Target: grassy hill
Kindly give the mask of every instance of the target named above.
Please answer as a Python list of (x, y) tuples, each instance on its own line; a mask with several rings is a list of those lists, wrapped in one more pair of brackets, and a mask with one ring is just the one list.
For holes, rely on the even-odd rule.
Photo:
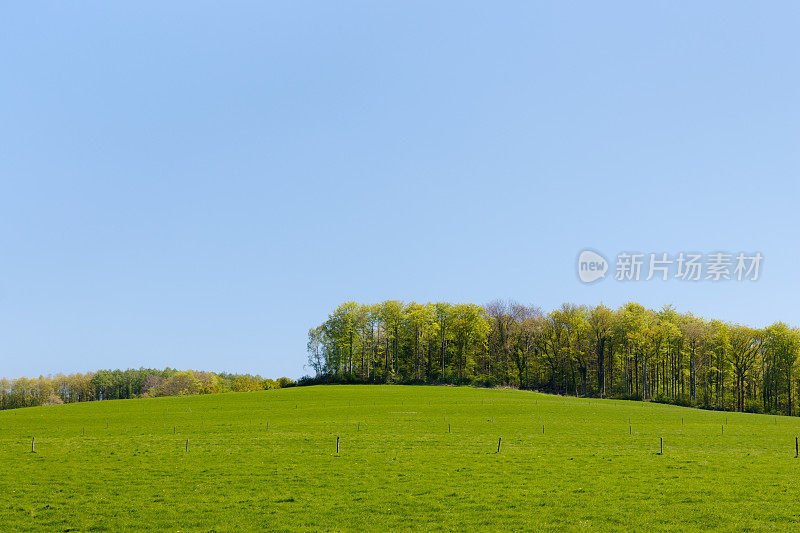
[(558, 397), (522, 391), (443, 387), (379, 386), (322, 386), (247, 393), (84, 403), (0, 412), (0, 522), (5, 530), (81, 530), (158, 529), (175, 531), (321, 529), (347, 530), (426, 529), (668, 529), (797, 529), (800, 525), (800, 459), (795, 459), (795, 435), (800, 434), (800, 421), (794, 418), (703, 411), (656, 404)]

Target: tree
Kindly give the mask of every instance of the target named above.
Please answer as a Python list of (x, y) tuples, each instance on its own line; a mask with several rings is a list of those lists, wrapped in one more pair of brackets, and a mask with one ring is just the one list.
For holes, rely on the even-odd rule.
[(743, 326), (733, 326), (721, 325), (721, 329), (727, 338), (727, 350), (724, 350), (728, 361), (731, 365), (736, 379), (736, 410), (744, 412), (745, 400), (745, 379), (757, 360), (763, 341), (761, 335), (754, 330)]
[(314, 371), (316, 376), (320, 376), (325, 370), (324, 360), (321, 352), (324, 342), (324, 326), (317, 326), (319, 327), (309, 329), (308, 335), (307, 350), (308, 356), (307, 363)]
[(592, 339), (597, 369), (597, 378), (598, 390), (600, 397), (605, 397), (606, 393), (606, 382), (605, 375), (606, 353), (609, 348), (613, 338), (614, 325), (614, 313), (602, 304), (590, 310), (587, 320), (588, 330)]

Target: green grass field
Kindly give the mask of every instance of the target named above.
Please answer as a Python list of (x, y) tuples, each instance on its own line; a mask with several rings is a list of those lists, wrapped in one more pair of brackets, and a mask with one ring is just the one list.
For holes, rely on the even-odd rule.
[[(41, 531), (154, 529), (175, 531), (456, 529), (676, 530), (698, 529), (747, 530), (796, 530), (800, 525), (800, 459), (795, 459), (795, 437), (800, 431), (797, 418), (713, 412), (647, 403), (566, 398), (521, 391), (446, 387), (377, 386), (320, 386), (248, 393), (83, 403), (0, 412), (0, 529)], [(659, 456), (659, 438), (664, 437), (664, 454)], [(36, 450), (31, 454), (31, 438), (35, 436)]]

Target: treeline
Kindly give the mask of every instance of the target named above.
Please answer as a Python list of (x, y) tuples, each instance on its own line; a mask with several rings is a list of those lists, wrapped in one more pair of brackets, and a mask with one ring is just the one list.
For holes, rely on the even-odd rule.
[(678, 313), (670, 305), (655, 311), (631, 302), (615, 310), (602, 305), (595, 307), (567, 304), (546, 314), (539, 307), (495, 301), (487, 305), (435, 303), (422, 304), (391, 301), (373, 305), (344, 302), (324, 323), (308, 332), (308, 362), (320, 381), (396, 383), (442, 383), (516, 387), (583, 396), (641, 399), (716, 409), (800, 415), (795, 399), (800, 391), (800, 375), (797, 368), (800, 348), (800, 332), (780, 322), (761, 329)]
[(0, 379), (0, 409), (6, 409), (87, 401), (149, 397), (240, 392), (288, 387), (296, 383), (290, 379), (283, 377), (276, 380), (262, 378), (258, 375), (203, 372), (190, 370), (181, 371), (170, 368), (162, 370), (141, 368), (124, 370), (100, 370), (84, 374), (78, 373), (68, 375), (42, 376), (36, 378)]

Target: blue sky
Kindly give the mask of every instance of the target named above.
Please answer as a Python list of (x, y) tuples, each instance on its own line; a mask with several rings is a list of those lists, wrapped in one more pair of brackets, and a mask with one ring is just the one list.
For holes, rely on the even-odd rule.
[[(509, 297), (548, 310), (565, 302), (617, 306), (629, 300), (759, 326), (780, 320), (800, 327), (797, 235), (800, 164), (800, 7), (797, 3), (703, 2), (506, 2), (294, 2), (15, 2), (5, 6), (0, 28), (0, 374), (12, 377), (119, 367), (184, 367), (298, 377), (304, 374), (306, 332), (344, 300), (375, 302), (387, 299), (484, 303)], [(575, 261), (582, 248), (596, 249), (611, 259), (619, 252), (760, 251), (765, 258), (757, 282), (617, 282), (610, 278), (587, 286), (577, 279)]]

